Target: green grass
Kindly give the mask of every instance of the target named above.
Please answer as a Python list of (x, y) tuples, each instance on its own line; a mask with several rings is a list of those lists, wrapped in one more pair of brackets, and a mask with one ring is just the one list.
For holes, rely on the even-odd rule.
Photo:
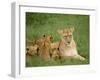
[(69, 65), (77, 65), (75, 64), (79, 65), (82, 64), (80, 65), (87, 64), (88, 64), (88, 63), (87, 59), (86, 61), (82, 61), (74, 59), (69, 59), (71, 58), (67, 59), (63, 59), (59, 60), (60, 59), (54, 60), (52, 59), (48, 61), (46, 61), (42, 59), (40, 58), (42, 57), (34, 56), (31, 58), (27, 58), (26, 62), (26, 66), (29, 67), (33, 67), (46, 66), (56, 66)]
[(51, 66), (64, 65), (68, 65), (85, 64), (89, 64), (89, 16), (87, 15), (80, 15), (64, 14), (58, 14), (42, 13), (31, 13), (27, 12), (26, 15), (26, 41), (27, 39), (26, 44), (26, 46), (31, 45), (28, 41), (31, 41), (37, 39), (43, 35), (43, 34), (52, 35), (54, 37), (54, 41), (60, 41), (60, 37), (58, 33), (57, 34), (57, 30), (61, 29), (66, 28), (66, 27), (71, 25), (72, 26), (75, 28), (74, 35), (74, 39), (77, 45), (77, 48), (80, 55), (86, 58), (86, 61), (82, 61), (70, 59), (62, 60), (53, 60), (47, 61), (47, 62), (42, 60), (42, 59), (37, 56), (33, 56), (32, 59), (26, 59), (26, 65), (27, 67), (40, 66)]

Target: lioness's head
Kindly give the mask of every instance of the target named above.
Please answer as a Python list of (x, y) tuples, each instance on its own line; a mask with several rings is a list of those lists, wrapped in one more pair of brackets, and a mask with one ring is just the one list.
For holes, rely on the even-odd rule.
[(66, 44), (70, 44), (73, 38), (73, 34), (74, 28), (66, 28), (62, 30), (58, 30), (58, 32), (64, 40), (65, 40)]

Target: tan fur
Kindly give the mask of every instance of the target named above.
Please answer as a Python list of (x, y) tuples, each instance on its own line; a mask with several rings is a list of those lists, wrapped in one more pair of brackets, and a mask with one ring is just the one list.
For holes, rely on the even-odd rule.
[(38, 44), (39, 46), (39, 51), (38, 52), (39, 56), (45, 60), (50, 60), (50, 52), (51, 48), (50, 50), (51, 46), (50, 45), (52, 40), (52, 36), (45, 36), (41, 39), (40, 39)]
[(37, 53), (38, 45), (34, 45), (32, 46), (28, 46), (26, 50), (26, 56), (31, 56), (29, 57), (36, 55)]
[(54, 59), (58, 59), (59, 57), (59, 49), (58, 51), (59, 47), (59, 42), (53, 42), (55, 43), (51, 43), (51, 58)]
[(59, 50), (61, 58), (68, 57), (69, 57), (81, 60), (85, 60), (85, 58), (79, 55), (77, 49), (76, 44), (73, 38), (73, 34), (74, 28), (67, 28), (63, 30), (59, 30), (58, 33), (60, 34), (61, 38), (61, 40), (59, 46)]
[(55, 49), (59, 48), (59, 42), (55, 42), (51, 43), (51, 49), (57, 48)]

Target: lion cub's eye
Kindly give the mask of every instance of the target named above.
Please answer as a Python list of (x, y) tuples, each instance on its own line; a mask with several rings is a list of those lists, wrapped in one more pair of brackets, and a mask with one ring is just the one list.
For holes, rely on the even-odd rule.
[(72, 35), (69, 35), (69, 37), (72, 37)]
[(64, 36), (65, 38), (69, 36)]

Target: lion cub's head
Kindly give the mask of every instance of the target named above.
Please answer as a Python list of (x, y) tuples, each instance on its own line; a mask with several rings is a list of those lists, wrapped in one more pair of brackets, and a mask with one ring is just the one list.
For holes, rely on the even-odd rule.
[(73, 34), (74, 28), (66, 28), (62, 30), (58, 30), (59, 35), (60, 34), (62, 38), (66, 43), (66, 44), (70, 44), (73, 39)]
[(26, 49), (26, 55), (28, 56), (32, 56), (37, 55), (37, 53), (38, 45), (34, 45), (32, 46), (28, 46)]
[(40, 39), (36, 41), (36, 44), (40, 46), (38, 47), (49, 47), (51, 42), (52, 42), (53, 38), (50, 34), (49, 36), (43, 35)]

